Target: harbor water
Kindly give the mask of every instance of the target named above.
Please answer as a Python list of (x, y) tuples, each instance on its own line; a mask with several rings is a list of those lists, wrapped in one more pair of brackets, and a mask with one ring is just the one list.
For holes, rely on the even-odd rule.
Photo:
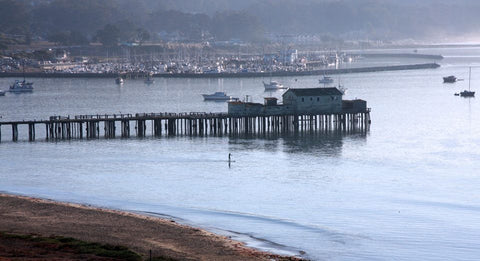
[[(445, 56), (438, 69), (353, 74), (334, 76), (348, 90), (345, 99), (361, 98), (367, 100), (371, 111), (372, 124), (368, 133), (301, 133), (282, 136), (268, 135), (262, 136), (148, 137), (144, 138), (46, 141), (37, 133), (37, 142), (29, 142), (25, 129), (20, 129), (19, 142), (12, 142), (9, 130), (3, 126), (0, 147), (0, 191), (126, 210), (171, 218), (243, 241), (253, 247), (278, 253), (296, 255), (315, 260), (478, 260), (480, 253), (480, 112), (479, 98), (461, 98), (453, 94), (468, 88), (468, 67), (472, 67), (471, 87), (480, 93), (480, 48), (440, 48), (436, 49), (418, 49), (418, 53), (441, 54)], [(262, 81), (268, 82), (270, 78), (214, 79), (159, 79), (147, 86), (142, 80), (128, 80), (122, 85), (116, 85), (113, 79), (33, 79), (35, 92), (0, 96), (0, 120), (46, 119), (53, 115), (102, 114), (152, 112), (226, 112), (226, 103), (204, 102), (201, 94), (221, 91), (238, 98), (248, 95), (256, 102), (263, 102), (263, 96), (281, 97), (282, 92), (264, 92)], [(317, 87), (319, 76), (274, 78), (288, 87)], [(444, 85), (442, 76), (454, 75), (466, 80)], [(0, 88), (5, 90), (14, 79), (2, 78)], [(228, 165), (229, 152), (234, 162)]]

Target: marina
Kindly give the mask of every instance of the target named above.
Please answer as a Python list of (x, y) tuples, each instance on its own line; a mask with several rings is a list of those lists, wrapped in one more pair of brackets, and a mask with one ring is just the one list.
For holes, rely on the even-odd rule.
[[(369, 66), (348, 68), (330, 69), (300, 70), (295, 70), (291, 71), (287, 70), (282, 70), (267, 72), (225, 72), (203, 73), (180, 72), (178, 73), (153, 73), (140, 71), (124, 72), (123, 75), (127, 78), (144, 78), (151, 74), (152, 77), (167, 78), (240, 78), (263, 77), (305, 76), (318, 75), (329, 75), (373, 72), (390, 71), (411, 70), (434, 69), (439, 67), (440, 65), (436, 63), (419, 63), (417, 64), (391, 65), (377, 66)], [(118, 72), (104, 72), (100, 73), (90, 72), (77, 72), (73, 73), (69, 72), (53, 72), (49, 73), (41, 72), (31, 72), (26, 74), (27, 77), (61, 78), (118, 78)], [(0, 77), (19, 77), (24, 75), (23, 73), (13, 72), (0, 72)]]

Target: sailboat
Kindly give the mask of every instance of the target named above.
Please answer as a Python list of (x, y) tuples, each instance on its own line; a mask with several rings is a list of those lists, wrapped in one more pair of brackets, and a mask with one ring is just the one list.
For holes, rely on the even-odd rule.
[(463, 97), (474, 97), (475, 93), (475, 91), (471, 91), (470, 87), (471, 85), (471, 66), (469, 69), (469, 89), (467, 90), (465, 90), (459, 93), (460, 96)]

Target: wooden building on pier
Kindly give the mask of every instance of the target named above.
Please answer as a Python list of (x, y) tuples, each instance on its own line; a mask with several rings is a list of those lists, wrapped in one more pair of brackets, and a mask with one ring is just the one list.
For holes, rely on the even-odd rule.
[(229, 102), (228, 109), (228, 114), (236, 116), (253, 116), (258, 115), (262, 116), (285, 115), (308, 115), (331, 114), (338, 114), (346, 112), (351, 113), (360, 113), (368, 111), (366, 101), (362, 100), (342, 100), (343, 93), (336, 88), (332, 88), (313, 88), (289, 89), (282, 95), (283, 103), (279, 104), (276, 98), (271, 97), (265, 98), (264, 104), (238, 101)]

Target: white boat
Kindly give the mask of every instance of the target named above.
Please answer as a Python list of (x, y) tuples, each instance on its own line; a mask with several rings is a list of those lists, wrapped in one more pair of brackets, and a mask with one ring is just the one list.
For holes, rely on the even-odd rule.
[(319, 79), (319, 83), (324, 84), (329, 84), (334, 82), (333, 78), (328, 76), (325, 76), (321, 79)]
[(227, 93), (224, 92), (216, 92), (213, 94), (202, 94), (203, 97), (205, 101), (227, 101), (232, 100), (232, 97), (225, 94)]
[(22, 81), (16, 80), (15, 81), (11, 86), (10, 85), (9, 92), (19, 93), (24, 92), (32, 92), (33, 90), (33, 82), (28, 82), (25, 80)]
[(270, 81), (270, 83), (267, 83), (263, 82), (265, 89), (266, 90), (271, 90), (286, 89), (286, 87), (282, 84), (276, 81)]
[(118, 84), (123, 84), (124, 82), (123, 78), (119, 77), (118, 76), (115, 80), (115, 83)]
[(0, 96), (5, 96), (5, 91), (1, 90), (0, 91)]

